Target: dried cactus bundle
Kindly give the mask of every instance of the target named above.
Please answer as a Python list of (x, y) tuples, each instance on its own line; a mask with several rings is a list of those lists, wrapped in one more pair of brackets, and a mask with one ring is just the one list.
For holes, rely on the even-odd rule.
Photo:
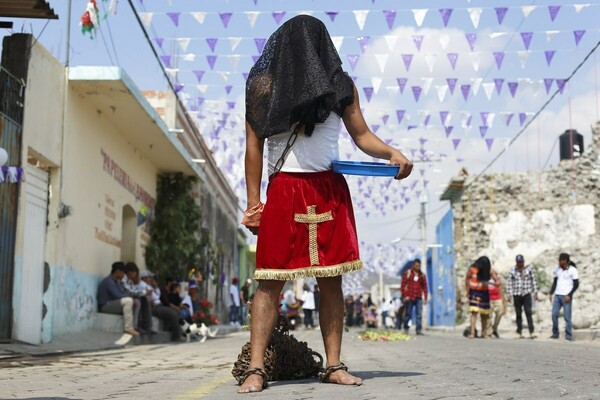
[[(317, 352), (309, 348), (306, 342), (298, 341), (294, 336), (289, 334), (289, 323), (285, 317), (279, 316), (277, 323), (265, 354), (265, 370), (269, 376), (269, 381), (284, 380), (292, 380), (316, 377), (323, 369), (323, 357)], [(248, 370), (250, 361), (250, 343), (248, 342), (243, 347), (233, 368), (232, 374), (241, 385), (245, 372)]]

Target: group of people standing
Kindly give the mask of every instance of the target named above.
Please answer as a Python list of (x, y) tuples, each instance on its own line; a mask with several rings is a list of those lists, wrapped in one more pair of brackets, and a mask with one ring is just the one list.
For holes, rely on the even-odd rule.
[[(539, 301), (537, 282), (533, 268), (525, 263), (524, 255), (517, 255), (515, 259), (516, 264), (507, 275), (506, 293), (504, 293), (504, 283), (501, 276), (492, 268), (489, 258), (485, 256), (478, 258), (469, 269), (465, 278), (467, 297), (469, 301), (470, 327), (467, 335), (470, 339), (477, 337), (476, 324), (479, 315), (481, 322), (481, 337), (486, 338), (494, 337), (499, 338), (498, 327), (501, 319), (507, 312), (507, 303), (514, 303), (516, 318), (516, 338), (523, 338), (523, 310), (525, 313), (530, 339), (537, 338), (532, 313), (533, 300)], [(559, 264), (553, 272), (553, 282), (549, 295), (549, 299), (552, 303), (552, 339), (559, 338), (559, 314), (562, 307), (565, 323), (565, 340), (572, 340), (572, 298), (579, 285), (579, 278), (576, 266), (570, 259), (569, 253), (560, 253), (559, 258)]]

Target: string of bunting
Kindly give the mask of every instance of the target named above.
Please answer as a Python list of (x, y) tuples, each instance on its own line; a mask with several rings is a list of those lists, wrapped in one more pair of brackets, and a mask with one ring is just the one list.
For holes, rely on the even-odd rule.
[(19, 183), (24, 182), (25, 175), (22, 167), (6, 166), (0, 166), (0, 183)]

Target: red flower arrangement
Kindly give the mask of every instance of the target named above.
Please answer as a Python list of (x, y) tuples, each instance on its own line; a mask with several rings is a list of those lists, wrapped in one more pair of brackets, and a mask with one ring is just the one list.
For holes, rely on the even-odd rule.
[(214, 304), (206, 299), (201, 299), (198, 304), (199, 304), (199, 309), (195, 312), (193, 317), (194, 321), (198, 324), (204, 323), (207, 326), (219, 324), (219, 320), (217, 319), (215, 315), (211, 314), (211, 310), (214, 306)]

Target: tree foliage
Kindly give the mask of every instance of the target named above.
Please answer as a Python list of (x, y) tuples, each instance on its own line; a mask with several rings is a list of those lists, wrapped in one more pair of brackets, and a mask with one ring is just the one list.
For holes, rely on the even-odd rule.
[(188, 271), (200, 262), (202, 250), (200, 229), (201, 225), (201, 210), (192, 196), (192, 188), (195, 178), (177, 174), (166, 174), (158, 177), (156, 206), (150, 228), (150, 242), (146, 249), (145, 258), (149, 268), (163, 277), (183, 278), (187, 276)]

